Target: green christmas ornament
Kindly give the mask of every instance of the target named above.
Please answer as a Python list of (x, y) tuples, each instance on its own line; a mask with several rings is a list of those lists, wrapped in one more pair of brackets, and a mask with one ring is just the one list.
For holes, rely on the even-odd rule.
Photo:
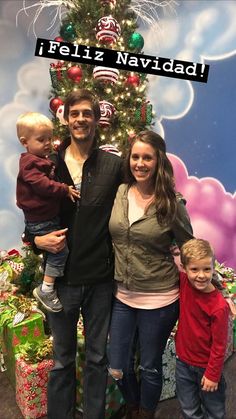
[(77, 35), (75, 29), (75, 28), (72, 22), (67, 22), (62, 25), (60, 29), (60, 34), (62, 38), (66, 41), (70, 42), (74, 41), (77, 37)]
[(136, 32), (130, 36), (128, 43), (129, 48), (133, 50), (136, 49), (137, 49), (141, 50), (143, 48), (144, 44), (144, 40), (141, 34), (140, 34)]

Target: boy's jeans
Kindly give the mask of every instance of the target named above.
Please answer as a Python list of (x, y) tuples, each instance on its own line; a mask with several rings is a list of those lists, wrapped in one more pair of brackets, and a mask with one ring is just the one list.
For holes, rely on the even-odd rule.
[(184, 362), (177, 358), (176, 363), (176, 378), (177, 396), (182, 408), (183, 415), (185, 419), (221, 419), (225, 418), (225, 397), (226, 383), (222, 374), (217, 391), (212, 392), (202, 391), (201, 386), (201, 380), (204, 373), (205, 369), (200, 367), (192, 366)]
[[(65, 247), (59, 252), (55, 254), (49, 252), (45, 252), (45, 275), (53, 277), (59, 277), (63, 276), (65, 264), (68, 256), (69, 250), (66, 244)], [(59, 219), (60, 218), (56, 217), (51, 220), (46, 221), (38, 223), (26, 222), (25, 223), (28, 231), (35, 236), (41, 236), (49, 233), (53, 231), (60, 230), (61, 228), (59, 223)]]

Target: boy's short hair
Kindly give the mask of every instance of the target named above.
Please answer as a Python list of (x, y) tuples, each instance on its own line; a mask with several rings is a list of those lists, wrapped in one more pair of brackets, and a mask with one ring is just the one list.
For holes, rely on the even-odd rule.
[(100, 120), (101, 114), (99, 102), (99, 101), (95, 95), (89, 90), (85, 89), (80, 89), (73, 91), (66, 97), (64, 105), (64, 118), (67, 122), (68, 121), (69, 113), (69, 109), (70, 107), (75, 105), (75, 104), (85, 100), (89, 101), (91, 104), (92, 108), (96, 121)]
[(212, 247), (208, 241), (203, 239), (192, 239), (188, 241), (182, 246), (180, 253), (180, 258), (181, 262), (184, 267), (188, 265), (192, 259), (199, 260), (207, 257), (211, 257), (214, 263), (215, 258), (214, 251)]
[(50, 129), (53, 129), (53, 124), (51, 120), (46, 116), (40, 113), (36, 112), (27, 112), (25, 113), (20, 115), (18, 118), (16, 123), (17, 133), (19, 140), (23, 137), (27, 136), (32, 130), (36, 129), (40, 126), (44, 126)]

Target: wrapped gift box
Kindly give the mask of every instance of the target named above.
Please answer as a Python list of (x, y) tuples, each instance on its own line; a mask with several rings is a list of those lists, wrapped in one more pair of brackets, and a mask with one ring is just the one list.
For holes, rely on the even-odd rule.
[(162, 360), (163, 372), (163, 386), (160, 401), (174, 397), (175, 397), (176, 393), (175, 369), (176, 367), (176, 357), (175, 346), (174, 337), (171, 336), (168, 340), (167, 343), (163, 356)]
[(236, 351), (236, 318), (233, 323), (233, 350)]
[(51, 79), (52, 87), (55, 89), (59, 89), (60, 85), (60, 84), (65, 76), (67, 79), (67, 67), (66, 67), (64, 62), (63, 61), (59, 61), (56, 63), (52, 63), (50, 64), (50, 68), (49, 70)]
[(231, 316), (229, 316), (228, 329), (228, 334), (227, 345), (225, 354), (225, 358), (224, 361), (226, 361), (232, 354), (234, 349), (233, 338), (234, 340), (233, 331), (233, 321)]
[[(121, 394), (115, 382), (112, 377), (108, 375), (108, 380), (106, 392), (106, 404), (105, 419), (111, 418), (120, 408), (124, 402)], [(76, 395), (77, 403), (77, 409), (82, 412), (83, 409), (82, 399), (83, 397), (83, 370), (85, 362), (84, 337), (80, 334), (78, 336), (78, 342), (77, 365), (77, 397)]]
[(236, 294), (236, 281), (226, 281), (225, 284), (226, 285), (228, 289), (231, 294)]
[(47, 414), (47, 390), (48, 374), (53, 366), (53, 360), (44, 360), (36, 364), (29, 364), (25, 362), (21, 357), (16, 360), (16, 401), (25, 419), (34, 419), (39, 418)]
[(44, 332), (43, 319), (42, 315), (38, 313), (32, 313), (30, 316), (21, 322), (13, 326), (13, 320), (5, 326), (4, 325), (2, 341), (3, 347), (3, 354), (6, 368), (6, 372), (12, 384), (15, 385), (15, 368), (16, 356), (19, 350), (21, 344), (28, 342), (38, 341), (43, 340), (45, 336)]

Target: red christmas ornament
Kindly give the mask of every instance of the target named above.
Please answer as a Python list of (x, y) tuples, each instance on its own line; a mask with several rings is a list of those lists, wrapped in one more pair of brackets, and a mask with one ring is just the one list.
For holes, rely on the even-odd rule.
[(132, 73), (127, 77), (126, 82), (126, 83), (134, 86), (135, 87), (139, 86), (140, 82), (140, 78), (139, 76)]
[(65, 42), (67, 41), (63, 41), (65, 40), (61, 37), (59, 36), (55, 38), (54, 41), (59, 42)]
[(102, 127), (108, 127), (110, 124), (110, 120), (113, 115), (115, 112), (115, 107), (110, 103), (106, 101), (99, 101), (101, 114), (101, 118), (99, 120), (99, 125)]
[(63, 101), (60, 98), (56, 97), (57, 98), (52, 98), (50, 101), (49, 105), (51, 110), (52, 110), (55, 114), (57, 110), (60, 105), (63, 105)]
[(96, 66), (93, 71), (93, 75), (94, 79), (100, 80), (106, 83), (109, 83), (114, 84), (117, 82), (119, 75), (119, 70), (115, 68), (109, 68), (100, 66)]
[(121, 33), (121, 29), (119, 23), (111, 16), (105, 16), (100, 19), (99, 20), (95, 29), (96, 31), (96, 38), (101, 42), (107, 44), (111, 44), (117, 41)]
[(70, 67), (67, 71), (67, 74), (68, 78), (69, 78), (75, 82), (77, 83), (80, 82), (80, 81), (82, 77), (82, 71), (80, 67), (76, 66), (74, 66)]

